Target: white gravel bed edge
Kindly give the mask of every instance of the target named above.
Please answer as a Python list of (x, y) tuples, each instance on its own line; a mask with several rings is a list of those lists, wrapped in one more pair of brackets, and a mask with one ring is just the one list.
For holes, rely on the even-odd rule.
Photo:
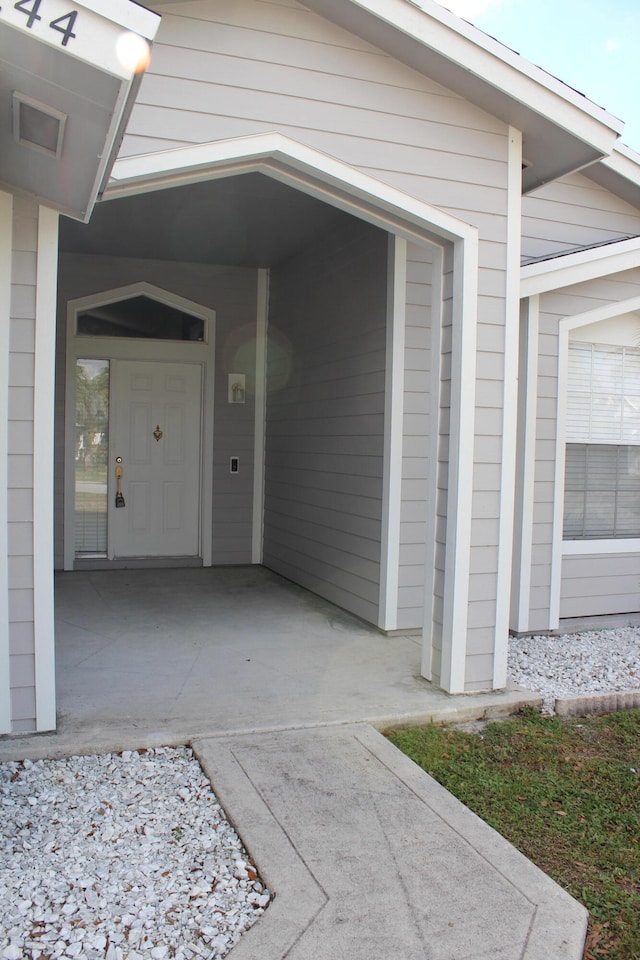
[(54, 760), (0, 762), (0, 957), (4, 960), (163, 960), (167, 958), (220, 960), (261, 915), (271, 900), (236, 832), (227, 821), (198, 762), (187, 748), (160, 748), (144, 751)]
[(640, 627), (627, 626), (614, 629), (594, 630), (557, 636), (533, 636), (511, 637), (509, 642), (508, 677), (511, 682), (543, 696), (543, 714), (554, 714), (556, 699), (628, 692), (640, 690)]

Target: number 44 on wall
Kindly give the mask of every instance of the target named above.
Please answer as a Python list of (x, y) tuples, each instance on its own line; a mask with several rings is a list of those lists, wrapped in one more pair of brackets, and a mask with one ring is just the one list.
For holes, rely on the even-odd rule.
[[(73, 31), (79, 11), (74, 10), (49, 22), (49, 27), (62, 35), (62, 45), (67, 46), (69, 40), (77, 36)], [(14, 9), (24, 14), (27, 18), (26, 25), (28, 29), (32, 29), (35, 23), (43, 19), (40, 10), (44, 0), (19, 0), (13, 4)], [(2, 8), (0, 5), (0, 13)]]

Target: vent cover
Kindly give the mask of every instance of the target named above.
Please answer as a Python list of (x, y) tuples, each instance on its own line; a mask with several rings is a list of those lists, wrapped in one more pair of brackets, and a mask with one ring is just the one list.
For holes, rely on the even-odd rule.
[(52, 157), (59, 159), (62, 152), (65, 126), (67, 115), (47, 105), (17, 92), (13, 92), (13, 131), (16, 142)]

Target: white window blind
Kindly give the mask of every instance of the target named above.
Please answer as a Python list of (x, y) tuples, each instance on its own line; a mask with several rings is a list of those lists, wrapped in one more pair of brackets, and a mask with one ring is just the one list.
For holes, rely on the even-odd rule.
[(640, 349), (627, 347), (573, 342), (569, 348), (569, 374), (567, 412), (567, 439), (621, 443), (640, 443)]
[(640, 537), (640, 446), (585, 444), (568, 444), (566, 450), (564, 532), (564, 539), (607, 539)]
[(640, 538), (640, 349), (627, 347), (573, 342), (569, 346), (569, 378), (567, 402), (564, 539)]

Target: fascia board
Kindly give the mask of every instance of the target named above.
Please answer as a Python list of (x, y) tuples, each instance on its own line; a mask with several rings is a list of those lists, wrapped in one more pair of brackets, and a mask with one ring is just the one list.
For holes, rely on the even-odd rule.
[(528, 297), (569, 286), (602, 276), (613, 274), (640, 267), (640, 236), (627, 240), (622, 240), (605, 246), (577, 252), (554, 259), (526, 265), (521, 268), (521, 283), (520, 294), (522, 298)]
[(611, 155), (603, 158), (600, 162), (588, 168), (583, 172), (593, 181), (636, 207), (640, 207), (640, 155), (623, 144), (617, 144)]
[(138, 34), (150, 41), (155, 37), (161, 21), (159, 14), (132, 0), (79, 0), (79, 5), (106, 19), (118, 24), (127, 30)]
[(629, 176), (633, 176), (636, 182), (640, 184), (640, 154), (623, 143), (618, 143), (611, 157), (607, 158), (607, 162), (613, 167), (618, 168)]

